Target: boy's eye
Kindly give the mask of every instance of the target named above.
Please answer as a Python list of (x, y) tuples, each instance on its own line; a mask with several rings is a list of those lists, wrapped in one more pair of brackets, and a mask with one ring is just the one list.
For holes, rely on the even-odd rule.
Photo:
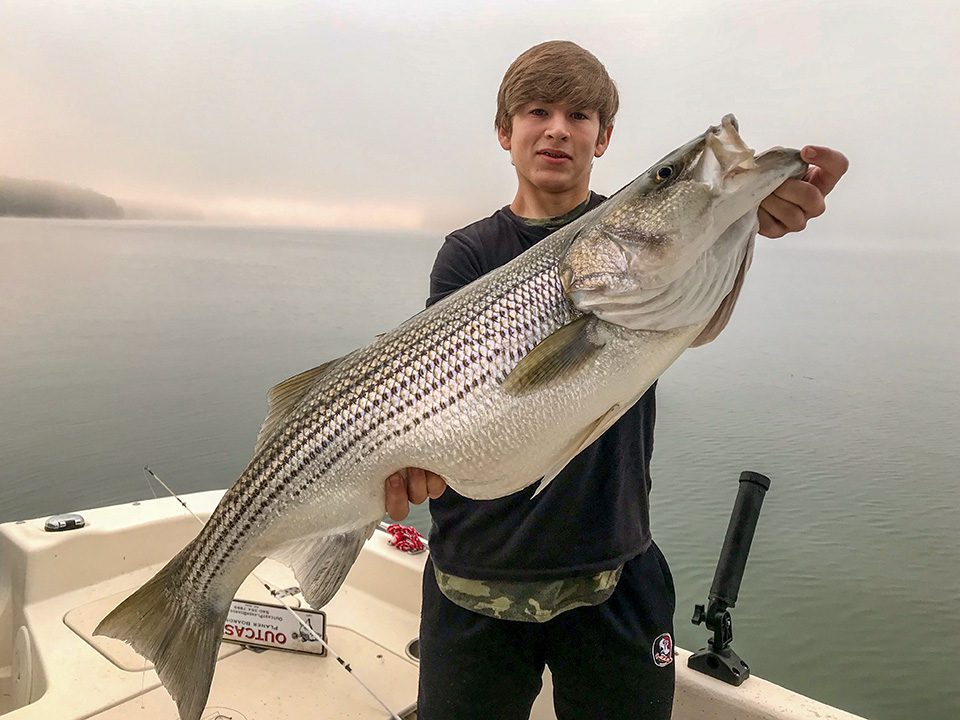
[(546, 112), (547, 111), (542, 108), (534, 108), (529, 112), (533, 115), (539, 116), (543, 116), (547, 114)]
[(576, 112), (572, 113), (572, 117), (577, 120), (588, 120), (589, 116), (582, 112), (577, 111), (579, 112)]

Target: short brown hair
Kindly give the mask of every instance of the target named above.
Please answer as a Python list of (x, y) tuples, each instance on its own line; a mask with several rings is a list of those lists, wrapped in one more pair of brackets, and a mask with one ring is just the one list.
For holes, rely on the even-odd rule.
[(597, 110), (599, 117), (601, 134), (612, 125), (619, 105), (618, 90), (601, 62), (591, 53), (573, 42), (556, 40), (542, 43), (529, 49), (516, 58), (505, 73), (498, 92), (495, 126), (509, 135), (512, 128), (512, 117), (520, 107), (530, 102), (565, 102), (583, 109)]

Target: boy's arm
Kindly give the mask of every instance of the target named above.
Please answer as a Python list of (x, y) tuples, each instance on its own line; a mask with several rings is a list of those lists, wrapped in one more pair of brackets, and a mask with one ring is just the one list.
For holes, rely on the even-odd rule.
[[(482, 270), (478, 259), (464, 239), (454, 233), (447, 237), (436, 258), (430, 277), (430, 294), (426, 303), (428, 307), (481, 276)], [(421, 504), (428, 498), (438, 498), (446, 488), (446, 483), (439, 475), (421, 468), (406, 468), (388, 477), (385, 483), (385, 510), (394, 521), (404, 520), (409, 512), (409, 504)]]

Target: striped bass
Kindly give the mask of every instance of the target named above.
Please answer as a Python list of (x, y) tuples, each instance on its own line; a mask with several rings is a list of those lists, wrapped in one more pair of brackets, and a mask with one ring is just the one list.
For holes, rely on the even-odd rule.
[(290, 378), (273, 388), (252, 460), (221, 501), (199, 534), (147, 583), (105, 616), (94, 633), (123, 640), (154, 663), (161, 681), (178, 705), (181, 720), (199, 720), (208, 696), (227, 610), (239, 585), (266, 556), (290, 564), (310, 605), (321, 608), (336, 592), (384, 512), (384, 478), (405, 467), (422, 467), (441, 475), (459, 494), (477, 499), (502, 497), (541, 480), (540, 493), (570, 460), (608, 429), (686, 348), (714, 338), (728, 321), (751, 257), (759, 203), (788, 177), (800, 176), (807, 167), (796, 150), (776, 148), (757, 156), (741, 139), (732, 115), (676, 150), (601, 205), (508, 262), (351, 354)]

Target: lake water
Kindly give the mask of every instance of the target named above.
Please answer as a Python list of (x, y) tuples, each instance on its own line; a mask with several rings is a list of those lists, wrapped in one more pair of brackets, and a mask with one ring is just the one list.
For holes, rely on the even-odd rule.
[[(735, 648), (758, 675), (873, 719), (960, 718), (960, 693), (952, 660), (960, 639), (960, 246), (824, 238), (813, 228), (805, 238), (760, 242), (743, 298), (729, 328), (714, 344), (686, 353), (660, 382), (653, 501), (654, 534), (672, 564), (678, 589), (677, 640), (691, 650), (704, 645), (707, 632), (688, 623), (694, 603), (705, 601), (742, 469), (753, 469), (772, 477), (734, 616)], [(140, 469), (147, 464), (179, 492), (227, 487), (245, 466), (265, 411), (265, 391), (277, 381), (355, 348), (421, 309), (438, 236), (66, 221), (0, 220), (0, 522), (152, 497)], [(425, 531), (426, 515), (422, 509), (414, 516)]]

